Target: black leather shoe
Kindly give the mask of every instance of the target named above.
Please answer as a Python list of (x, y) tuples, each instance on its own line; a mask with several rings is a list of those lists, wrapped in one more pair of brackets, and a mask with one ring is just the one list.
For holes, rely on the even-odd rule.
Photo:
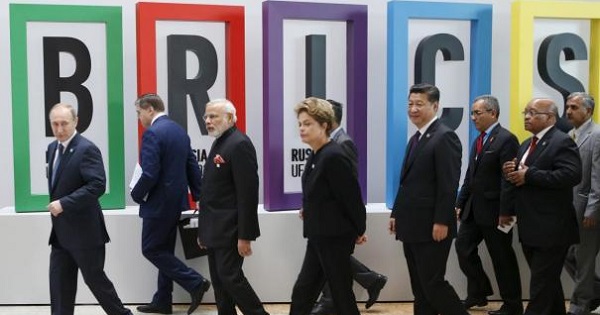
[(332, 315), (336, 313), (335, 310), (334, 306), (332, 301), (331, 300), (326, 302), (324, 301), (320, 301), (315, 304), (310, 314), (313, 315)]
[(487, 305), (489, 303), (488, 302), (487, 298), (475, 298), (467, 297), (462, 303), (465, 308), (465, 309), (469, 309), (472, 307), (482, 307)]
[(197, 309), (201, 302), (206, 291), (210, 288), (211, 284), (212, 283), (208, 280), (204, 279), (202, 283), (194, 290), (190, 293), (191, 297), (191, 300), (189, 308), (187, 312), (188, 315), (191, 314)]
[(167, 314), (172, 314), (172, 307), (171, 305), (165, 306), (160, 306), (152, 304), (142, 305), (141, 305), (136, 308), (139, 312), (144, 313), (148, 313)]
[(376, 279), (367, 290), (369, 297), (365, 305), (366, 309), (368, 309), (375, 304), (380, 294), (380, 292), (387, 282), (387, 277), (383, 275), (379, 274), (378, 274)]

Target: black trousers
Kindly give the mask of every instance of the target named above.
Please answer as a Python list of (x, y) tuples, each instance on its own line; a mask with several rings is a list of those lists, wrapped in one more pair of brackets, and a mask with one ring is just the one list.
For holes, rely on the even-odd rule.
[(309, 239), (307, 242), (307, 247), (303, 263), (299, 274), (293, 289), (290, 310), (290, 315), (305, 315), (310, 314), (311, 310), (323, 287), (326, 280), (329, 284), (334, 305), (339, 314), (348, 315), (359, 315), (355, 297), (352, 288), (352, 273), (350, 265), (350, 256), (354, 249), (354, 239), (350, 238), (324, 238), (322, 239)]
[(216, 303), (219, 315), (237, 315), (235, 307), (237, 305), (244, 315), (261, 315), (268, 314), (264, 308), (260, 300), (246, 278), (242, 270), (244, 258), (238, 254), (237, 246), (225, 248), (212, 248), (208, 250), (208, 259), (212, 283), (214, 291)]
[(73, 250), (68, 250), (58, 245), (53, 245), (51, 249), (49, 277), (50, 283), (51, 311), (51, 315), (73, 315), (77, 288), (77, 282), (78, 270), (81, 270), (82, 277), (89, 288), (105, 312), (109, 315), (121, 315), (130, 314), (130, 310), (124, 307), (112, 283), (108, 278), (103, 270), (105, 259), (105, 247), (104, 245), (89, 249)]
[(414, 243), (403, 243), (404, 252), (407, 262), (413, 294), (415, 298), (414, 305), (414, 315), (468, 315), (466, 311), (454, 289), (445, 279), (446, 268), (447, 260), (452, 242), (452, 239), (447, 238), (439, 243), (434, 241)]
[(530, 288), (530, 300), (525, 311), (525, 315), (557, 315), (566, 314), (566, 310), (564, 300), (564, 294), (560, 277), (569, 245), (561, 245), (549, 247), (536, 247), (522, 244), (524, 254), (531, 271)]
[(501, 297), (506, 305), (517, 311), (522, 311), (522, 295), (520, 277), (518, 264), (512, 244), (513, 236), (513, 230), (505, 233), (497, 229), (496, 226), (490, 226), (478, 225), (471, 218), (461, 222), (458, 235), (455, 241), (455, 247), (460, 268), (467, 278), (467, 291), (468, 297), (482, 299), (493, 294), (492, 287), (490, 281), (483, 268), (481, 260), (478, 254), (478, 245), (484, 240), (490, 255), (499, 289)]

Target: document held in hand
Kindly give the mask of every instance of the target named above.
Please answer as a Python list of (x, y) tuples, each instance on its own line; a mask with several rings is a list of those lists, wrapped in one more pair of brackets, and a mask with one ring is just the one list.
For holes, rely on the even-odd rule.
[(139, 163), (136, 163), (132, 176), (129, 186), (130, 190), (134, 190), (133, 189), (141, 177), (143, 172), (143, 171)]
[(517, 221), (517, 217), (515, 216), (511, 216), (512, 220), (511, 223), (508, 224), (503, 226), (498, 225), (497, 228), (501, 231), (505, 233), (509, 233), (509, 231), (513, 228)]

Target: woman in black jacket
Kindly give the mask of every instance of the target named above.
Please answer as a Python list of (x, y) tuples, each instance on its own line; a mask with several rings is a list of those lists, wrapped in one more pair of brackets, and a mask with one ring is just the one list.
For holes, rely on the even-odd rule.
[(324, 100), (312, 97), (306, 99), (295, 106), (295, 110), (298, 120), (301, 140), (310, 146), (313, 152), (307, 161), (302, 178), (303, 202), (302, 200), (303, 234), (307, 240), (307, 247), (302, 267), (293, 289), (290, 315), (304, 315), (309, 314), (325, 282), (329, 283), (335, 307), (339, 315), (359, 315), (352, 287), (352, 274), (350, 264), (350, 257), (356, 244), (365, 243), (366, 212), (358, 182), (352, 171), (351, 161), (345, 155), (340, 146), (329, 138), (334, 118), (333, 110), (331, 104)]

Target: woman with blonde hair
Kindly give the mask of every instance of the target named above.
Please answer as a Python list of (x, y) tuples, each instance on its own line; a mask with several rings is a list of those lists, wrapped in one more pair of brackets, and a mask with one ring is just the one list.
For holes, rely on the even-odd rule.
[(297, 104), (295, 110), (297, 117), (301, 140), (310, 146), (312, 153), (308, 159), (302, 177), (302, 188), (303, 194), (302, 203), (303, 233), (307, 241), (307, 246), (304, 261), (293, 289), (290, 315), (309, 315), (325, 281), (329, 283), (334, 304), (338, 314), (349, 315), (356, 315), (360, 314), (356, 305), (356, 301), (352, 288), (352, 274), (350, 260), (355, 244), (363, 244), (366, 240), (366, 212), (358, 182), (352, 171), (351, 162), (340, 146), (329, 138), (335, 114), (330, 103), (318, 98), (310, 97)]

